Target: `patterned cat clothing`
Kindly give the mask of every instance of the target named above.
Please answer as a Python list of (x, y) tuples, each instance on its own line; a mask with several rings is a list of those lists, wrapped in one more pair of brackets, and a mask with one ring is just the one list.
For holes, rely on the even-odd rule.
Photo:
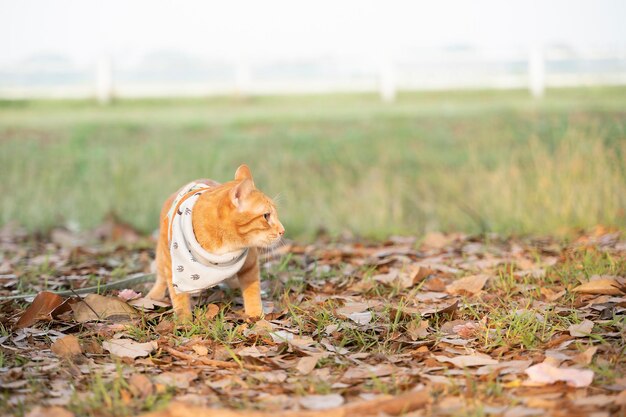
[(218, 255), (207, 251), (197, 242), (192, 225), (192, 214), (194, 205), (201, 194), (212, 188), (203, 183), (191, 182), (182, 188), (173, 202), (168, 214), (169, 234), (168, 233), (172, 266), (172, 275), (173, 287), (177, 293), (195, 293), (214, 286), (236, 275), (244, 265), (248, 252), (248, 248), (237, 251)]

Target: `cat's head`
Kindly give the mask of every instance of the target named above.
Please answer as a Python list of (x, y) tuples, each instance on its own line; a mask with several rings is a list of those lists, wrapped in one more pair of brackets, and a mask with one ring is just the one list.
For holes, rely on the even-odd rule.
[(229, 216), (232, 225), (243, 246), (268, 247), (278, 242), (284, 234), (285, 230), (279, 219), (274, 201), (256, 188), (249, 167), (244, 164), (239, 167), (235, 174), (235, 180), (224, 185), (228, 186)]

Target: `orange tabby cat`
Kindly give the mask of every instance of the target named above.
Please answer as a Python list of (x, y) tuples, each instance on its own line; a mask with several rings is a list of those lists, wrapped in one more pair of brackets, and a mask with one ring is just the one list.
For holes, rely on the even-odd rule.
[(191, 317), (190, 293), (213, 286), (224, 280), (223, 275), (236, 275), (243, 297), (245, 313), (250, 316), (262, 315), (262, 307), (260, 291), (260, 276), (257, 247), (268, 247), (279, 240), (285, 231), (278, 218), (275, 206), (272, 200), (256, 189), (249, 168), (242, 164), (235, 173), (235, 180), (222, 184), (209, 180), (199, 180), (186, 186), (167, 200), (162, 209), (160, 219), (160, 230), (156, 253), (157, 280), (147, 297), (157, 300), (163, 299), (168, 289), (174, 310), (178, 317), (186, 319)]

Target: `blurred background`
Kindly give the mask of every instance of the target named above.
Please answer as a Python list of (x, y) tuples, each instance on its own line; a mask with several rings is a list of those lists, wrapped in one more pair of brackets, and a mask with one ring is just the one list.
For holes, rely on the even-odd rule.
[(560, 234), (597, 225), (623, 228), (626, 223), (626, 4), (620, 1), (451, 1), (429, 2), (391, 1), (242, 2), (170, 1), (0, 1), (0, 223), (15, 222), (35, 231), (61, 225), (82, 229), (96, 226), (110, 213), (147, 233), (155, 230), (162, 201), (184, 183), (196, 178), (231, 179), (238, 164), (248, 162), (261, 189), (278, 200), (280, 216), (291, 238), (309, 239), (321, 230), (336, 235), (345, 232), (374, 237), (441, 231)]

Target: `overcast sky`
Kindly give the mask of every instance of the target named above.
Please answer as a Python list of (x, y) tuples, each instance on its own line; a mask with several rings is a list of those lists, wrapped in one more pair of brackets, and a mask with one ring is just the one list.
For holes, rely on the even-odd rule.
[(555, 0), (535, 1), (523, 0), (405, 1), (321, 0), (309, 1), (281, 0), (245, 1), (71, 0), (0, 0), (0, 64), (13, 63), (40, 53), (65, 55), (79, 65), (89, 63), (102, 53), (125, 58), (138, 57), (155, 50), (173, 49), (209, 58), (292, 58), (323, 55), (350, 56), (367, 56), (375, 51), (392, 54), (413, 48), (468, 44), (483, 48), (524, 47), (533, 43), (565, 43), (577, 48), (610, 46), (621, 48), (626, 47), (626, 0)]

